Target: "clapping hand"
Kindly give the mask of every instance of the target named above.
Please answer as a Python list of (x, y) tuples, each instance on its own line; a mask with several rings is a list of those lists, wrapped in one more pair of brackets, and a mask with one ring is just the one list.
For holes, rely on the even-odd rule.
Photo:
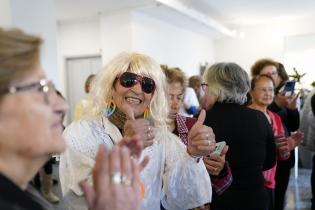
[(100, 145), (96, 158), (96, 162), (93, 171), (93, 186), (91, 186), (85, 181), (80, 183), (81, 188), (84, 193), (86, 199), (87, 205), (90, 210), (136, 210), (140, 208), (140, 203), (141, 199), (140, 192), (140, 188), (141, 184), (139, 176), (139, 170), (147, 164), (148, 160), (146, 157), (140, 165), (136, 163), (136, 160), (130, 157), (129, 150), (125, 147), (114, 146), (111, 151), (107, 151), (104, 145)]

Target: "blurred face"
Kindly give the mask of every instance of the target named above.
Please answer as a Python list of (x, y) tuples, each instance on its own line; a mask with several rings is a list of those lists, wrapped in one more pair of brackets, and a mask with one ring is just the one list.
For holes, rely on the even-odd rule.
[(272, 65), (268, 65), (270, 66), (266, 66), (261, 70), (260, 75), (262, 74), (266, 74), (272, 77), (275, 83), (276, 87), (278, 87), (278, 85), (279, 85), (281, 81), (281, 77), (278, 74), (276, 67)]
[(206, 83), (202, 83), (201, 85), (201, 89), (204, 94), (204, 95), (201, 101), (201, 107), (206, 110), (208, 110), (212, 108), (212, 107), (216, 102), (218, 98), (218, 97), (214, 95), (209, 93), (208, 89), (208, 85)]
[[(125, 113), (129, 113), (128, 110), (132, 110), (133, 113), (135, 118), (139, 118), (143, 117), (143, 114), (145, 110), (149, 105), (153, 96), (154, 92), (150, 93), (145, 92), (143, 88), (148, 87), (148, 86), (143, 87), (142, 79), (149, 79), (141, 76), (142, 75), (137, 75), (138, 77), (137, 81), (138, 80), (135, 84), (131, 85), (128, 84), (130, 84), (126, 79), (128, 86), (130, 86), (131, 87), (126, 87), (121, 84), (120, 79), (119, 79), (115, 82), (114, 87), (113, 99), (116, 104), (118, 109), (123, 112)], [(147, 84), (149, 83), (144, 83)]]
[[(64, 100), (57, 95), (54, 88), (51, 86), (40, 86), (38, 82), (42, 79), (45, 79), (45, 74), (41, 66), (39, 64), (32, 73), (30, 73), (22, 79), (12, 82), (11, 87), (29, 87), (22, 90), (4, 95), (0, 102), (0, 153), (10, 152), (30, 159), (38, 157), (47, 156), (50, 154), (63, 152), (65, 149), (65, 143), (62, 136), (63, 129), (62, 122), (62, 116), (67, 109), (68, 108)], [(47, 87), (51, 87), (49, 91), (45, 93), (41, 90), (48, 90)]]
[(170, 111), (169, 116), (170, 119), (175, 119), (178, 112), (182, 103), (183, 97), (184, 89), (180, 82), (175, 82), (173, 83), (169, 83), (168, 86), (167, 91), (168, 89), (168, 99)]
[(267, 78), (262, 77), (256, 82), (255, 87), (250, 93), (252, 98), (253, 104), (254, 104), (265, 107), (269, 106), (272, 102), (274, 98), (274, 86), (271, 80)]

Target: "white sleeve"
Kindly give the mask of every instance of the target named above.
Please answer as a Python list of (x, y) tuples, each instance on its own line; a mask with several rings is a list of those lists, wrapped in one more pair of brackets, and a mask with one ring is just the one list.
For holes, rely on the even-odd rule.
[(59, 172), (62, 192), (64, 196), (70, 189), (77, 195), (82, 195), (82, 192), (78, 184), (80, 181), (85, 180), (91, 181), (91, 171), (94, 166), (95, 162), (95, 158), (98, 148), (100, 144), (105, 144), (107, 148), (111, 148), (112, 144), (108, 136), (103, 129), (99, 124), (97, 120), (83, 120), (79, 121), (76, 121), (70, 124), (65, 130), (63, 135), (67, 145), (67, 149), (60, 157), (60, 161)]
[(195, 159), (189, 156), (186, 151), (186, 146), (182, 143), (178, 137), (172, 134), (169, 134), (169, 138), (166, 139), (166, 156), (165, 171), (163, 177), (163, 188), (162, 205), (167, 209), (177, 210), (189, 209), (197, 207), (207, 203), (211, 203), (212, 194), (212, 190), (210, 178), (208, 174), (204, 164), (201, 159), (198, 164)]

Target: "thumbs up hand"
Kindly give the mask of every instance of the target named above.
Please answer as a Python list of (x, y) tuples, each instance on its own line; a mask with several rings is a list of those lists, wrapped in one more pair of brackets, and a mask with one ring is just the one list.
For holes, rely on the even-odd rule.
[(200, 114), (197, 121), (191, 129), (188, 134), (188, 142), (187, 151), (190, 155), (199, 157), (208, 155), (215, 150), (215, 136), (213, 132), (212, 128), (209, 127), (203, 124), (205, 120), (206, 114), (205, 110), (201, 110)]
[(124, 109), (123, 107), (122, 111), (125, 113), (127, 120), (124, 126), (123, 132), (123, 136), (129, 138), (134, 139), (134, 136), (138, 136), (137, 137), (142, 144), (144, 148), (145, 148), (152, 145), (155, 137), (155, 135), (154, 131), (152, 127), (147, 120), (143, 119), (135, 119), (133, 110), (129, 108)]

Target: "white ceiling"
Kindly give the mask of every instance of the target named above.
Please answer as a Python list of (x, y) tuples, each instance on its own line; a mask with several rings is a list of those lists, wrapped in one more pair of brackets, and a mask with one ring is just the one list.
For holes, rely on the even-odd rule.
[(57, 19), (60, 21), (77, 19), (88, 18), (97, 16), (100, 12), (111, 12), (117, 10), (121, 10), (131, 8), (139, 8), (147, 6), (145, 5), (150, 5), (154, 3), (154, 0), (56, 0), (56, 5)]
[[(315, 0), (229, 0), (178, 0), (189, 8), (197, 11), (215, 20), (224, 25), (232, 28), (238, 26), (271, 22), (275, 20), (282, 21), (289, 21), (297, 19), (311, 18), (315, 18)], [(128, 9), (130, 8), (163, 20), (173, 21), (173, 23), (178, 24), (188, 25), (191, 27), (195, 24), (200, 28), (200, 23), (197, 23), (190, 18), (171, 9), (162, 7), (157, 4), (155, 0), (56, 0), (57, 17), (59, 21), (87, 18), (96, 16), (101, 12), (111, 12), (117, 10)]]
[(255, 24), (260, 23), (269, 22), (273, 20), (289, 20), (309, 18), (314, 18), (315, 14), (315, 0), (216, 0), (218, 1), (210, 0), (182, 0), (186, 3), (202, 12), (210, 15), (210, 16), (224, 24), (233, 25)]

